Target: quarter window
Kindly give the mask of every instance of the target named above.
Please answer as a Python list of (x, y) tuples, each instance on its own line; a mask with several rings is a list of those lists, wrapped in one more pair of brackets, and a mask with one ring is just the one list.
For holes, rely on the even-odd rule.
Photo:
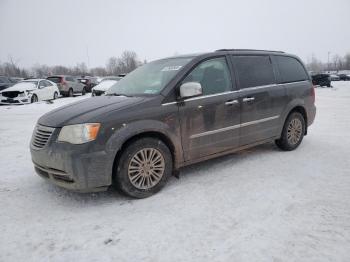
[(190, 74), (184, 79), (183, 83), (190, 82), (197, 82), (201, 84), (203, 91), (203, 95), (207, 95), (225, 92), (227, 91), (231, 91), (231, 82), (230, 73), (226, 61), (225, 57), (217, 58), (205, 61), (196, 66)]
[(271, 62), (269, 56), (233, 56), (233, 60), (236, 68), (241, 89), (242, 88), (246, 88), (267, 85), (276, 83), (274, 74)]
[(276, 56), (276, 58), (280, 74), (282, 84), (283, 83), (301, 81), (309, 79), (308, 75), (305, 70), (301, 63), (296, 59), (292, 57), (280, 56)]

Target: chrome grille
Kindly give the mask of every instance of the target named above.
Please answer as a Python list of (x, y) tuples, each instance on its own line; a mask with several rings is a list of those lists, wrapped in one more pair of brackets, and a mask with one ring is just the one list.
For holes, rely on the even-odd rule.
[(35, 128), (32, 139), (32, 143), (33, 147), (40, 149), (42, 149), (46, 145), (54, 130), (54, 128), (38, 125)]

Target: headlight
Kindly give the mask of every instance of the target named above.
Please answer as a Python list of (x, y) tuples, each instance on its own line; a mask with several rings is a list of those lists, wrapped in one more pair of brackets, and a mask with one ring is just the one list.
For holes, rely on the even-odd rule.
[(18, 97), (25, 97), (26, 96), (25, 92), (20, 92), (22, 93), (19, 93)]
[(88, 123), (86, 124), (81, 124), (64, 126), (61, 130), (58, 137), (58, 141), (61, 142), (68, 142), (74, 144), (80, 144), (87, 143), (87, 142), (95, 140), (98, 134), (100, 128), (100, 124), (98, 123)]

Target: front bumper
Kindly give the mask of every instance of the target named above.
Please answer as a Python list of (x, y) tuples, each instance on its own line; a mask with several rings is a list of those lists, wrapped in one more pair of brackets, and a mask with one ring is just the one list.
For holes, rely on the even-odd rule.
[(39, 149), (34, 146), (31, 141), (30, 147), (31, 155), (35, 170), (38, 175), (48, 180), (56, 185), (73, 191), (82, 192), (94, 192), (106, 190), (112, 183), (112, 179), (113, 159), (107, 153), (92, 142), (80, 145), (74, 145), (56, 141), (60, 128), (55, 129), (47, 143), (43, 148)]
[(0, 104), (4, 105), (17, 104), (27, 104), (31, 103), (31, 101), (30, 97), (26, 96), (22, 97), (8, 98), (9, 97), (0, 96)]

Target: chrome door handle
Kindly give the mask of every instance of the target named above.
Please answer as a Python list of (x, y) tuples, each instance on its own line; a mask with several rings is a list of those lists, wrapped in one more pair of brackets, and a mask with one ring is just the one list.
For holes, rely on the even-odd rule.
[(225, 105), (232, 105), (237, 104), (240, 102), (237, 100), (231, 100), (226, 102), (225, 101)]
[(243, 102), (248, 102), (253, 101), (256, 99), (253, 97), (245, 97), (247, 98), (243, 98)]

